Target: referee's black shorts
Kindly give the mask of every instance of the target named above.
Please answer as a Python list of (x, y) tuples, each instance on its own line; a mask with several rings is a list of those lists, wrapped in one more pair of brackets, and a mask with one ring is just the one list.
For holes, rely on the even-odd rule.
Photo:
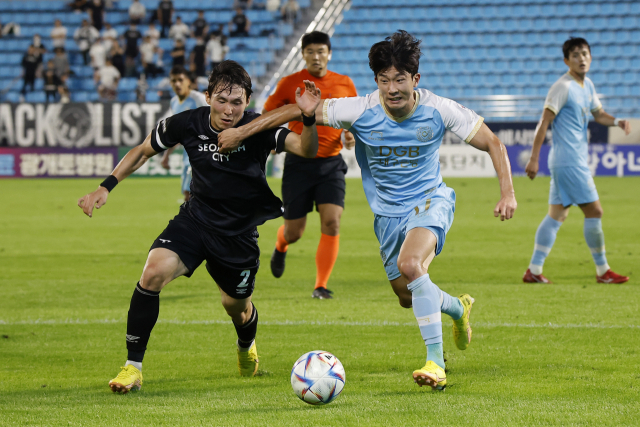
[(300, 157), (287, 152), (284, 168), (282, 183), (282, 197), (285, 210), (284, 219), (296, 219), (304, 217), (313, 210), (314, 202), (316, 206), (328, 203), (338, 205), (344, 208), (345, 191), (346, 187), (345, 178), (347, 166), (341, 155), (325, 158), (317, 158), (309, 159)]
[(230, 296), (237, 299), (243, 299), (252, 295), (254, 288), (256, 275), (259, 268), (260, 251), (257, 240), (258, 236), (257, 230), (240, 235), (230, 236), (217, 235), (198, 225), (190, 215), (183, 204), (179, 212), (155, 241), (149, 250), (164, 248), (176, 253), (189, 271), (185, 276), (190, 277), (202, 262), (206, 260), (206, 267), (213, 280)]

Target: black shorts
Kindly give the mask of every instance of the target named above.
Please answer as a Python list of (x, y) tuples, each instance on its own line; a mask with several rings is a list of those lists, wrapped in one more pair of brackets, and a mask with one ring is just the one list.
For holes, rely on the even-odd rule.
[(244, 234), (233, 236), (223, 236), (212, 233), (198, 225), (189, 214), (183, 204), (179, 212), (155, 241), (150, 250), (157, 248), (164, 248), (176, 253), (189, 271), (185, 276), (190, 277), (202, 262), (206, 259), (206, 268), (213, 279), (228, 296), (238, 299), (243, 299), (252, 295), (255, 283), (255, 279), (259, 266), (260, 251), (257, 240), (258, 236), (257, 230)]
[(345, 178), (347, 166), (341, 155), (325, 158), (307, 159), (288, 153), (285, 160), (282, 183), (282, 197), (285, 210), (284, 219), (297, 219), (305, 216), (313, 210), (314, 202), (316, 206), (328, 203), (338, 205), (344, 208), (345, 191), (346, 187)]

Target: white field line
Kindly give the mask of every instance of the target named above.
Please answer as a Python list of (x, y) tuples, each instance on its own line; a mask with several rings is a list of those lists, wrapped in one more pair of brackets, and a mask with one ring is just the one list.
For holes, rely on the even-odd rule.
[[(554, 323), (511, 323), (489, 322), (472, 322), (472, 326), (476, 328), (516, 328), (563, 329), (639, 329), (640, 325), (610, 325), (593, 323), (577, 324), (570, 323), (566, 324)], [(418, 324), (414, 322), (372, 321), (318, 321), (298, 320), (294, 321), (286, 320), (282, 321), (274, 320), (272, 321), (261, 321), (259, 325), (266, 326), (361, 326), (384, 327), (414, 327)], [(65, 319), (33, 319), (13, 321), (0, 320), (0, 325), (8, 326), (25, 325), (63, 325), (118, 324), (126, 323), (126, 319), (88, 319), (69, 318)], [(231, 320), (191, 320), (169, 319), (159, 319), (158, 323), (182, 325), (214, 325), (231, 324)]]

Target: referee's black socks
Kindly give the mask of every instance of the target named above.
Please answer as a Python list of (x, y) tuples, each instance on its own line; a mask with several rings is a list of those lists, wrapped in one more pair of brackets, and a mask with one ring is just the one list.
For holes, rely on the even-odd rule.
[(132, 296), (128, 313), (127, 329), (127, 333), (126, 337), (128, 353), (128, 360), (136, 362), (142, 362), (147, 346), (151, 332), (157, 321), (159, 313), (159, 292), (150, 291), (142, 288), (139, 281)]
[(252, 314), (248, 322), (242, 325), (237, 325), (234, 321), (233, 323), (237, 333), (238, 337), (238, 347), (243, 351), (247, 351), (250, 347), (255, 339), (257, 331), (258, 318), (258, 314), (257, 310), (252, 302)]

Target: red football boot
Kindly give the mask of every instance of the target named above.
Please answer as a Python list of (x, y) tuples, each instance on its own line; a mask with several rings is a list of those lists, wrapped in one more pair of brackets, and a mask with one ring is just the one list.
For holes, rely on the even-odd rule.
[(528, 283), (538, 283), (551, 284), (552, 282), (546, 278), (546, 277), (541, 274), (539, 275), (535, 275), (531, 273), (530, 268), (529, 270), (528, 268), (523, 277), (523, 282)]
[(609, 269), (601, 276), (596, 276), (598, 283), (617, 284), (626, 283), (629, 279), (629, 277), (623, 276), (616, 273)]

